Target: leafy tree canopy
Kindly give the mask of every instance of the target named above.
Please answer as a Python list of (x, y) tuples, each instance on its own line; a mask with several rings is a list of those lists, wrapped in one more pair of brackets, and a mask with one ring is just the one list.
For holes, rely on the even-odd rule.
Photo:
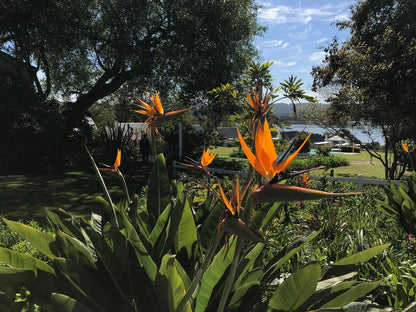
[[(351, 33), (351, 38), (342, 44), (335, 39), (331, 45), (326, 49), (326, 55), (323, 65), (313, 68), (314, 90), (336, 86), (336, 91), (327, 99), (331, 104), (330, 112), (334, 118), (350, 118), (356, 121), (362, 121), (381, 128), (386, 141), (386, 157), (382, 160), (386, 168), (386, 177), (392, 178), (400, 176), (404, 172), (397, 169), (397, 148), (399, 141), (415, 134), (411, 134), (416, 114), (416, 62), (416, 2), (411, 0), (369, 0), (360, 2), (353, 7), (351, 21), (339, 23), (339, 28), (348, 28)], [(393, 152), (391, 160), (388, 157), (389, 148)]]
[[(256, 23), (256, 8), (252, 0), (227, 1), (189, 0), (148, 1), (141, 0), (120, 0), (28, 1), (2, 1), (0, 3), (0, 50), (17, 59), (20, 65), (33, 65), (29, 73), (30, 79), (36, 87), (36, 92), (46, 97), (50, 95), (59, 96), (70, 102), (72, 110), (84, 112), (97, 101), (113, 93), (126, 83), (140, 90), (147, 89), (169, 90), (174, 88), (188, 94), (203, 90), (210, 90), (223, 82), (235, 80), (245, 67), (255, 50), (250, 41), (263, 29)], [(43, 73), (40, 82), (36, 73)], [(4, 58), (0, 58), (0, 64), (5, 62)]]

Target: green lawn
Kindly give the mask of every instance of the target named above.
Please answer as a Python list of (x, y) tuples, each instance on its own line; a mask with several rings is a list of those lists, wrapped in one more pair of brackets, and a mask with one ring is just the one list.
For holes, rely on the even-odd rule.
[[(334, 172), (335, 176), (356, 176), (360, 174), (367, 178), (371, 178), (384, 179), (384, 167), (378, 160), (374, 158), (370, 159), (370, 155), (366, 152), (359, 153), (347, 153), (341, 154), (336, 156), (342, 157), (346, 159), (350, 162), (350, 166), (334, 168)], [(219, 157), (229, 157), (233, 150), (237, 150), (237, 147), (217, 147), (213, 149)], [(325, 172), (322, 170), (312, 173), (315, 175), (323, 174)]]
[(350, 166), (334, 168), (334, 172), (335, 176), (356, 176), (361, 173), (365, 178), (370, 178), (385, 179), (384, 167), (381, 162), (374, 158), (371, 159), (369, 154), (366, 152), (362, 152), (360, 153), (352, 154), (348, 153), (342, 154), (337, 156), (345, 158), (350, 162)]
[[(35, 219), (44, 217), (44, 209), (48, 207), (61, 208), (66, 210), (74, 215), (87, 215), (94, 206), (94, 199), (98, 196), (103, 196), (101, 188), (95, 175), (82, 172), (70, 172), (56, 176), (10, 176), (0, 177), (0, 212), (2, 216), (12, 219)], [(116, 179), (106, 178), (105, 180), (112, 196), (116, 202), (124, 197), (118, 181)]]
[[(75, 215), (88, 215), (94, 206), (94, 199), (98, 196), (102, 196), (103, 194), (96, 177), (93, 173), (77, 172), (71, 172), (55, 176), (10, 176), (0, 177), (0, 214), (5, 217), (12, 219), (33, 219), (42, 218), (46, 207), (62, 208)], [(346, 167), (340, 167), (334, 169), (335, 176), (355, 176), (362, 174), (368, 178), (384, 178), (384, 169), (382, 165), (374, 159), (370, 165), (370, 156), (364, 152), (357, 154), (344, 154), (339, 156), (346, 158), (350, 161), (351, 165)], [(124, 198), (120, 185), (118, 180), (109, 177), (105, 177), (106, 182), (114, 201), (116, 202)], [(222, 147), (218, 147), (213, 149), (220, 157), (229, 157), (233, 150), (238, 148)], [(129, 187), (137, 187), (137, 183), (132, 183), (128, 182)], [(323, 170), (314, 172), (313, 175), (323, 174)], [(138, 189), (134, 189), (131, 193), (137, 193)]]

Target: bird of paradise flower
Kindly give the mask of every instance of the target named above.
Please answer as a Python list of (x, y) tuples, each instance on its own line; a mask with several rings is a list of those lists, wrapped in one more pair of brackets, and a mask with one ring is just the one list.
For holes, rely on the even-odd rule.
[(306, 143), (311, 134), (310, 134), (294, 153), (287, 158), (295, 142), (278, 157), (275, 150), (269, 126), (266, 119), (264, 125), (258, 124), (255, 139), (255, 148), (256, 156), (249, 148), (238, 129), (238, 135), (243, 150), (252, 167), (261, 175), (265, 178), (265, 184), (253, 192), (251, 196), (253, 203), (276, 202), (281, 201), (285, 202), (292, 201), (312, 200), (330, 196), (349, 195), (358, 193), (331, 193), (289, 185), (279, 184), (279, 181), (298, 174), (303, 173), (307, 170), (290, 175), (285, 174), (284, 171), (290, 164)]
[(214, 151), (210, 152), (209, 148), (205, 149), (204, 149), (200, 162), (194, 160), (188, 157), (187, 160), (190, 163), (179, 163), (182, 165), (202, 171), (203, 174), (207, 176), (211, 176), (210, 175), (207, 169), (206, 169), (208, 165), (210, 165), (216, 156), (216, 154)]
[(126, 182), (123, 175), (120, 170), (119, 168), (121, 164), (121, 150), (117, 148), (117, 153), (115, 161), (113, 166), (108, 165), (106, 164), (100, 163), (100, 165), (104, 166), (103, 168), (99, 168), (99, 170), (104, 172), (116, 177), (120, 179), (122, 183), (123, 191), (126, 197), (127, 202), (129, 203), (131, 202)]
[(215, 196), (225, 205), (226, 209), (221, 215), (218, 222), (217, 232), (219, 237), (221, 236), (221, 231), (224, 231), (254, 242), (266, 243), (263, 237), (254, 229), (240, 219), (239, 216), (240, 211), (243, 209), (242, 205), (242, 201), (246, 194), (252, 181), (250, 180), (241, 194), (240, 195), (240, 190), (239, 181), (238, 178), (234, 184), (233, 182), (231, 198), (229, 201), (219, 181), (218, 183), (219, 193), (214, 191)]
[(168, 120), (172, 117), (179, 114), (185, 112), (191, 108), (187, 108), (183, 109), (169, 112), (165, 112), (163, 107), (158, 93), (156, 91), (155, 95), (150, 95), (149, 93), (145, 92), (152, 102), (153, 106), (148, 104), (142, 100), (136, 97), (136, 101), (138, 102), (139, 110), (134, 110), (134, 112), (144, 115), (148, 116), (145, 122), (150, 128), (151, 130), (158, 134), (157, 125), (163, 122)]

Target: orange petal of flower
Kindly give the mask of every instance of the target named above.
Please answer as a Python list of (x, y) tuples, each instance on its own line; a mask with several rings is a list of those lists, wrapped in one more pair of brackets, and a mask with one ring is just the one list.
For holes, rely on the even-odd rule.
[(201, 162), (202, 166), (207, 166), (212, 163), (216, 155), (215, 152), (212, 152), (211, 155), (208, 147), (206, 150), (205, 149), (201, 158)]
[(408, 146), (407, 142), (403, 142), (405, 143), (402, 143), (402, 146), (404, 150), (408, 153)]
[(290, 156), (285, 160), (278, 164), (276, 164), (276, 171), (280, 173), (281, 172), (285, 170), (290, 164), (300, 151), (306, 143), (310, 137), (312, 133), (313, 132), (311, 132), (298, 149)]
[(157, 91), (154, 97), (152, 97), (152, 100), (154, 104), (157, 111), (161, 114), (165, 113), (164, 112), (163, 106), (162, 105), (158, 94)]
[(266, 178), (267, 176), (266, 170), (263, 167), (263, 166), (253, 153), (251, 151), (245, 142), (239, 130), (240, 129), (237, 129), (239, 140), (243, 150), (248, 160), (254, 169), (260, 174), (264, 177)]
[(116, 169), (120, 166), (121, 162), (121, 150), (119, 149), (118, 148), (117, 153), (116, 159), (114, 163), (114, 168)]
[(227, 209), (234, 215), (236, 215), (236, 212), (234, 208), (229, 201), (226, 196), (222, 188), (220, 183), (218, 183), (220, 192), (222, 198), (222, 202), (226, 205)]
[(275, 172), (275, 168), (274, 164), (277, 157), (269, 126), (267, 120), (266, 120), (264, 124), (264, 130), (259, 123), (256, 134), (256, 143), (255, 141), (256, 149), (256, 155), (266, 172), (267, 178), (269, 180), (274, 177)]

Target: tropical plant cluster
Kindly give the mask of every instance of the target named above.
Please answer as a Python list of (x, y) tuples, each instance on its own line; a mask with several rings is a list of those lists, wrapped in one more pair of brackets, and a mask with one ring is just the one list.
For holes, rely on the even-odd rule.
[[(0, 259), (5, 266), (0, 267), (2, 308), (11, 311), (42, 309), (48, 311), (295, 311), (338, 309), (350, 307), (369, 307), (374, 304), (360, 300), (375, 290), (383, 283), (381, 278), (362, 277), (362, 265), (388, 250), (392, 245), (382, 238), (363, 242), (360, 248), (352, 248), (339, 257), (332, 255), (326, 259), (315, 257), (296, 261), (314, 240), (322, 235), (326, 238), (337, 236), (339, 221), (336, 214), (329, 225), (312, 214), (303, 214), (305, 202), (321, 200), (333, 200), (332, 204), (326, 204), (327, 210), (332, 205), (337, 205), (339, 210), (346, 206), (344, 200), (358, 198), (362, 195), (344, 189), (320, 190), (312, 188), (306, 172), (285, 172), (305, 144), (310, 135), (292, 153), (293, 143), (278, 156), (274, 147), (268, 122), (263, 110), (256, 113), (251, 134), (252, 144), (238, 131), (240, 144), (251, 166), (247, 178), (218, 179), (207, 171), (216, 155), (206, 147), (199, 161), (191, 159), (184, 163), (185, 167), (201, 175), (185, 183), (170, 179), (164, 155), (157, 152), (156, 138), (158, 125), (181, 114), (184, 110), (165, 112), (158, 95), (150, 96), (152, 104), (143, 105), (139, 113), (147, 115), (151, 133), (154, 157), (153, 169), (145, 199), (130, 194), (121, 170), (121, 150), (117, 151), (114, 164), (97, 166), (95, 160), (86, 150), (105, 196), (97, 198), (97, 208), (92, 211), (89, 220), (75, 218), (63, 210), (46, 210), (47, 217), (54, 230), (53, 234), (15, 221), (4, 219), (7, 226), (48, 259), (41, 259), (6, 248), (0, 248)], [(126, 200), (114, 204), (100, 172), (119, 178)], [(310, 226), (289, 237), (293, 220), (293, 205), (298, 206), (299, 217), (308, 220)], [(201, 200), (195, 201), (193, 189), (197, 189)], [(300, 183), (285, 183), (290, 179), (298, 179)]]

